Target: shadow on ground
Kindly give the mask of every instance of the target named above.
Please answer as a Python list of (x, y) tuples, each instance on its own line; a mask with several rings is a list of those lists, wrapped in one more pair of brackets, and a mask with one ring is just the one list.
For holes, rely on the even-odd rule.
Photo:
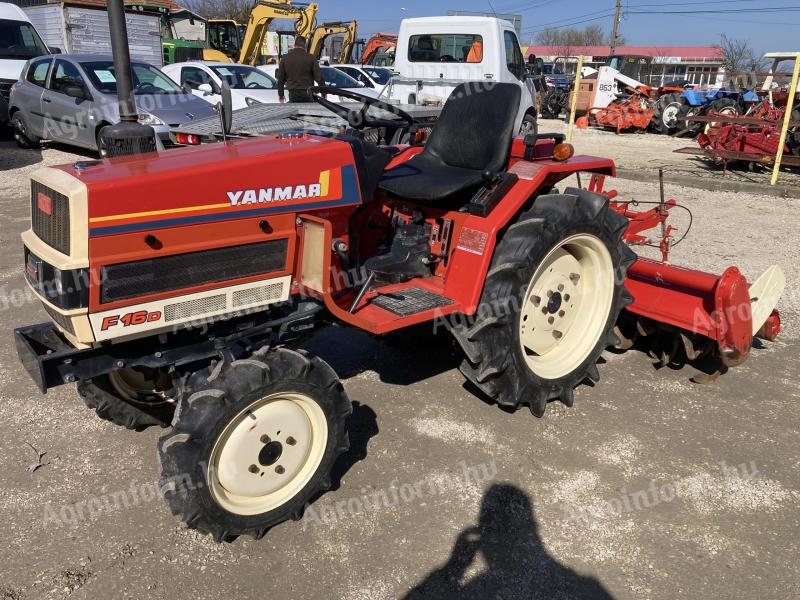
[(0, 135), (0, 172), (31, 166), (42, 162), (42, 153), (41, 149), (22, 149), (15, 143), (9, 134), (4, 133)]
[[(493, 485), (486, 493), (481, 503), (478, 526), (466, 528), (460, 532), (447, 562), (432, 572), (419, 584), (405, 596), (404, 600), (465, 600), (557, 598), (571, 598), (609, 600), (613, 598), (596, 579), (578, 574), (549, 555), (538, 533), (538, 527), (530, 498), (520, 489), (511, 485)], [(486, 568), (477, 575), (464, 581), (466, 572), (480, 554), (483, 558)]]

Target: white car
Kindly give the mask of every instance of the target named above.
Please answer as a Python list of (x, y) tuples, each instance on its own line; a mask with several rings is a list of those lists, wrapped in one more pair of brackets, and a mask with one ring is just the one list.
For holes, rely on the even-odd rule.
[(232, 105), (235, 110), (258, 104), (266, 104), (279, 103), (276, 80), (268, 74), (254, 67), (246, 65), (205, 61), (191, 61), (166, 65), (162, 70), (176, 83), (191, 90), (193, 94), (215, 106), (221, 99), (221, 88), (223, 80), (227, 82), (231, 90)]
[[(366, 87), (345, 73), (333, 67), (327, 66), (322, 66), (321, 69), (326, 86), (342, 89), (362, 94), (369, 97), (378, 98), (380, 94), (376, 90)], [(263, 71), (272, 77), (277, 79), (277, 73), (278, 65), (272, 64), (268, 65), (262, 65), (257, 68)], [(352, 101), (346, 98), (342, 98), (329, 94), (327, 98), (333, 102)]]
[(343, 72), (368, 88), (375, 89), (380, 91), (387, 85), (393, 74), (392, 69), (385, 67), (378, 67), (369, 65), (351, 64), (338, 64), (332, 66), (336, 69)]

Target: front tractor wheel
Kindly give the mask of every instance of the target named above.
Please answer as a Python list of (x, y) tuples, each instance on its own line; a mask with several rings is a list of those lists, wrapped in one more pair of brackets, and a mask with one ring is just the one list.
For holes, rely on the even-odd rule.
[(526, 404), (536, 416), (543, 416), (548, 400), (559, 399), (570, 407), (573, 402), (573, 389), (584, 380), (599, 381), (596, 363), (605, 347), (616, 342), (613, 329), (621, 309), (632, 301), (623, 284), (625, 275), (636, 256), (622, 240), (628, 221), (609, 207), (605, 196), (569, 188), (566, 194), (541, 196), (505, 233), (496, 248), (477, 313), (471, 325), (456, 327), (453, 332), (467, 355), (460, 369), (470, 381), (501, 406), (515, 408)]
[(341, 384), (332, 369), (324, 362), (287, 349), (279, 349), (263, 355), (205, 369), (191, 377), (178, 403), (172, 432), (159, 440), (158, 453), (162, 471), (162, 489), (167, 490), (165, 497), (172, 511), (191, 527), (213, 535), (217, 542), (246, 533), (260, 539), (270, 527), (288, 519), (300, 519), (307, 502), (331, 485), (330, 472), (337, 457), (349, 448), (345, 422), (352, 409)]
[(77, 390), (87, 407), (94, 409), (100, 418), (129, 429), (140, 430), (150, 426), (166, 427), (171, 421), (174, 410), (173, 398), (174, 392), (172, 376), (162, 369), (134, 368), (125, 368), (92, 379), (80, 381)]

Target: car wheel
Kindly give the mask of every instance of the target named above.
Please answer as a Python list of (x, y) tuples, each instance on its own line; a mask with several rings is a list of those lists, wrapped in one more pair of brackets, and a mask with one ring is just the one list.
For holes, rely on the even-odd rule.
[(27, 149), (33, 149), (39, 146), (41, 139), (37, 136), (30, 132), (26, 121), (20, 111), (16, 111), (11, 118), (11, 125), (14, 132), (14, 138), (19, 147)]

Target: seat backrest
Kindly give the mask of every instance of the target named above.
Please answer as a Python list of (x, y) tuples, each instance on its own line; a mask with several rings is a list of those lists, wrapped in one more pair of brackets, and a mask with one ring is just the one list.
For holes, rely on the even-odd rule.
[(508, 163), (515, 124), (521, 97), (521, 88), (515, 84), (486, 82), (468, 82), (458, 85), (448, 98), (425, 146), (423, 153), (433, 156), (450, 166), (482, 171), (489, 170), (496, 173), (504, 170)]

